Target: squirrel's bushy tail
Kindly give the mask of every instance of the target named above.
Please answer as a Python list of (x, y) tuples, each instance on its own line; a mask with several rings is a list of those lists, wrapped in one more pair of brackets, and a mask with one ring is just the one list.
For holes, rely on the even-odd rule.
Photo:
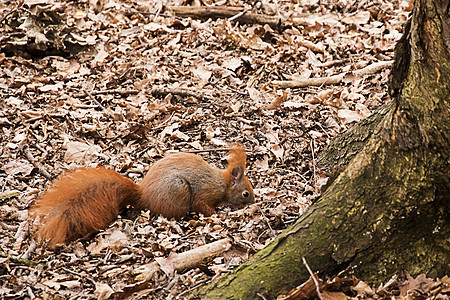
[(112, 170), (101, 167), (95, 168), (84, 168), (67, 173), (59, 179), (54, 182), (49, 190), (43, 193), (41, 197), (35, 202), (30, 211), (32, 216), (40, 223), (40, 227), (35, 234), (36, 240), (41, 243), (48, 242), (48, 247), (53, 248), (60, 244), (84, 237), (108, 226), (118, 215), (121, 209), (130, 204), (135, 204), (140, 194), (137, 185), (129, 179)]

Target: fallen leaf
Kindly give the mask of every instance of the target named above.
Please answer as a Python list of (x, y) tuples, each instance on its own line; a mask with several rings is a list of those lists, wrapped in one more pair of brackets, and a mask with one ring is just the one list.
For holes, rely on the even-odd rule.
[(341, 22), (349, 25), (352, 24), (357, 24), (359, 25), (366, 24), (369, 22), (370, 18), (370, 12), (366, 11), (361, 11), (349, 16), (342, 18)]
[(242, 61), (241, 58), (238, 58), (234, 57), (232, 58), (227, 60), (223, 62), (222, 66), (230, 70), (235, 71), (242, 65)]
[(108, 284), (102, 283), (95, 282), (95, 289), (94, 293), (97, 297), (98, 300), (102, 300), (109, 299), (111, 295), (115, 294), (114, 293), (114, 291)]
[(91, 145), (86, 143), (78, 142), (69, 142), (66, 146), (66, 151), (63, 159), (67, 162), (73, 162), (79, 164), (86, 164), (95, 160), (99, 155), (102, 149), (99, 145)]
[(34, 166), (26, 160), (24, 160), (18, 159), (20, 160), (11, 161), (6, 164), (3, 168), (5, 172), (9, 175), (14, 176), (16, 176), (20, 174), (22, 176), (29, 176), (33, 170)]
[(364, 118), (363, 117), (361, 114), (358, 113), (358, 112), (346, 109), (342, 109), (338, 110), (338, 116), (341, 121), (345, 124), (348, 124), (353, 122), (357, 122)]

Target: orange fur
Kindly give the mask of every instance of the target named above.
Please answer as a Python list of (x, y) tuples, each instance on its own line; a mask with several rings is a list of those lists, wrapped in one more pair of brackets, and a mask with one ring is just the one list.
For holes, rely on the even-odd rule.
[(241, 207), (246, 204), (254, 202), (254, 195), (252, 185), (244, 175), (246, 160), (245, 148), (238, 144), (230, 150), (227, 168), (223, 170), (213, 167), (199, 156), (193, 154), (183, 153), (173, 154), (155, 163), (150, 169), (142, 182), (138, 185), (114, 171), (103, 167), (93, 168), (83, 168), (67, 173), (52, 184), (51, 188), (47, 191), (36, 201), (31, 209), (31, 215), (35, 218), (39, 219), (42, 225), (36, 232), (36, 238), (39, 243), (47, 242), (50, 248), (54, 248), (60, 244), (84, 237), (108, 226), (117, 216), (121, 209), (130, 204), (140, 209), (149, 209), (153, 215), (180, 218), (190, 211), (194, 211), (209, 215), (215, 212), (217, 206), (225, 204), (235, 207)]
[(246, 154), (245, 149), (242, 145), (238, 144), (231, 148), (228, 155), (229, 156), (227, 160), (228, 164), (228, 166), (224, 171), (224, 176), (226, 180), (226, 181), (230, 186), (233, 177), (232, 174), (231, 174), (234, 168), (239, 167), (244, 171), (246, 167), (246, 161), (247, 157)]
[[(148, 209), (155, 215), (160, 214), (167, 217), (180, 218), (190, 211), (194, 211), (209, 215), (213, 214), (217, 206), (225, 204), (240, 208), (246, 204), (254, 202), (254, 196), (252, 185), (244, 175), (246, 156), (244, 147), (238, 144), (229, 151), (228, 167), (223, 171), (210, 165), (198, 155), (186, 153), (179, 153), (173, 154), (155, 163), (150, 169), (139, 186), (142, 196), (138, 203), (138, 208)], [(248, 197), (243, 197), (244, 190), (248, 193)], [(238, 178), (234, 175), (237, 171)]]
[(48, 247), (53, 248), (60, 244), (84, 237), (108, 226), (117, 216), (121, 209), (128, 205), (136, 202), (140, 195), (136, 184), (112, 170), (101, 167), (96, 168), (84, 168), (67, 173), (52, 184), (51, 188), (47, 191), (36, 201), (31, 210), (32, 217), (38, 217), (43, 226), (36, 232), (36, 238), (38, 242), (48, 242)]

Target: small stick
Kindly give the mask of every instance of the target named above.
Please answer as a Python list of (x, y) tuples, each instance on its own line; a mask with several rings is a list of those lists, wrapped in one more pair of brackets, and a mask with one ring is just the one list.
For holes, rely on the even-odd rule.
[(162, 258), (158, 260), (140, 267), (135, 270), (136, 278), (138, 280), (150, 280), (156, 272), (161, 270), (167, 273), (172, 273), (175, 271), (179, 272), (186, 269), (190, 269), (194, 267), (204, 260), (208, 258), (214, 257), (230, 249), (232, 247), (230, 238), (225, 238), (181, 253), (173, 253), (167, 258)]
[(90, 92), (86, 90), (84, 90), (84, 93), (97, 105), (102, 109), (102, 110), (107, 111), (107, 110), (100, 102), (96, 100)]
[[(128, 90), (114, 89), (112, 89), (110, 90), (93, 91), (89, 93), (94, 96), (96, 95), (111, 94), (118, 94), (122, 96), (125, 96), (137, 94), (141, 91), (137, 90)], [(74, 97), (78, 97), (76, 98), (82, 97), (87, 95), (85, 94), (75, 94)]]
[(169, 94), (177, 95), (183, 97), (192, 97), (203, 100), (203, 99), (207, 99), (211, 98), (211, 97), (202, 91), (199, 92), (197, 91), (185, 88), (171, 88), (155, 87), (151, 89), (151, 94), (156, 97), (159, 96), (166, 96)]
[(270, 82), (270, 86), (277, 88), (301, 88), (311, 86), (317, 86), (334, 84), (338, 84), (342, 82), (347, 74), (350, 75), (359, 76), (359, 77), (376, 73), (381, 70), (392, 66), (393, 62), (392, 60), (388, 61), (383, 61), (374, 63), (363, 68), (352, 72), (338, 74), (327, 77), (319, 77), (300, 79), (288, 81), (274, 81)]
[[(98, 102), (89, 91), (85, 90), (84, 89), (85, 94), (95, 103), (110, 117), (112, 116), (112, 114), (110, 110), (102, 105), (99, 101)], [(121, 114), (122, 120), (126, 122), (129, 126), (129, 122), (128, 121), (123, 114)]]
[(245, 10), (233, 16), (228, 19), (229, 21), (233, 21), (238, 18), (242, 16), (248, 12), (249, 10), (250, 9), (245, 9)]
[(336, 64), (342, 64), (348, 61), (346, 60), (331, 60), (333, 61), (328, 61), (323, 63), (320, 65), (318, 66), (324, 68), (330, 67)]
[(86, 279), (90, 282), (95, 286), (96, 282), (91, 278), (90, 277), (77, 272), (71, 270), (65, 267), (61, 267), (62, 270), (71, 274), (77, 276), (81, 278), (85, 278)]
[(21, 254), (20, 258), (25, 260), (29, 260), (31, 255), (35, 250), (37, 246), (36, 242), (33, 239), (30, 243), (28, 250), (22, 255)]
[(208, 153), (222, 151), (229, 151), (232, 149), (230, 148), (218, 148), (216, 149), (208, 149), (192, 150), (184, 151), (182, 152), (189, 153)]
[(31, 288), (31, 287), (28, 286), (27, 288), (27, 292), (31, 300), (32, 299), (36, 299), (36, 297), (33, 292)]
[(312, 139), (310, 143), (312, 155), (313, 161), (313, 178), (314, 186), (315, 190), (317, 188), (316, 185), (316, 164), (314, 152), (314, 139)]
[(316, 289), (317, 295), (320, 300), (323, 300), (323, 298), (320, 292), (319, 284), (316, 278), (311, 269), (307, 263), (307, 262), (305, 258), (306, 257), (302, 257), (302, 260), (304, 264), (312, 278), (316, 287)]
[(31, 153), (28, 147), (27, 147), (23, 149), (23, 150), (26, 157), (31, 163), (35, 167), (38, 169), (39, 173), (49, 180), (53, 180), (54, 177), (44, 169), (44, 167), (38, 162), (35, 159)]
[(15, 12), (20, 9), (20, 7), (16, 7), (18, 8), (15, 8), (10, 11), (3, 17), (2, 18), (1, 20), (0, 18), (0, 24), (3, 23), (3, 22), (7, 17)]
[(168, 6), (174, 12), (176, 16), (183, 17), (187, 17), (203, 19), (234, 18), (231, 20), (238, 21), (241, 23), (258, 23), (263, 25), (267, 24), (273, 28), (278, 29), (282, 24), (284, 20), (280, 17), (268, 15), (259, 14), (248, 12), (241, 14), (243, 11), (243, 9), (238, 7), (218, 6), (212, 7), (202, 7), (180, 6)]
[(266, 299), (262, 294), (258, 293), (257, 292), (257, 297), (258, 295), (261, 299), (266, 300)]
[(210, 281), (210, 279), (205, 279), (200, 281), (190, 288), (182, 292), (177, 295), (178, 298), (182, 298), (180, 297), (182, 296), (189, 293), (194, 290), (198, 287), (205, 284), (206, 283)]

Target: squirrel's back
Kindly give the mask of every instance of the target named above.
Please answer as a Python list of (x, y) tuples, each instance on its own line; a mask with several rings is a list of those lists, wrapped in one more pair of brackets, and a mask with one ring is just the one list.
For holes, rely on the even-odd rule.
[(129, 204), (133, 204), (141, 197), (137, 185), (129, 179), (112, 170), (102, 167), (96, 168), (82, 168), (75, 171), (68, 172), (53, 183), (51, 187), (35, 202), (31, 210), (32, 217), (39, 217), (42, 226), (36, 233), (37, 242), (48, 242), (48, 246), (52, 248), (59, 244), (81, 238), (106, 227), (114, 220), (122, 209)]
[(155, 163), (149, 170), (147, 174), (139, 185), (141, 196), (138, 207), (142, 209), (149, 209), (151, 213), (156, 215), (160, 214), (169, 218), (173, 217), (180, 218), (190, 211), (199, 212), (207, 216), (213, 214), (218, 206), (225, 204), (235, 207), (241, 207), (254, 201), (254, 195), (252, 185), (244, 175), (246, 160), (245, 148), (241, 145), (237, 145), (230, 149), (227, 168), (219, 169), (210, 165), (200, 156), (188, 153), (176, 153), (162, 159)]
[(142, 209), (148, 209), (155, 215), (161, 214), (169, 218), (172, 217), (179, 218), (185, 215), (189, 211), (200, 211), (191, 205), (196, 202), (201, 201), (201, 199), (222, 199), (226, 194), (226, 187), (225, 182), (220, 170), (208, 164), (204, 159), (197, 155), (188, 153), (174, 153), (156, 162), (149, 170), (147, 174), (139, 185), (142, 197), (138, 203), (138, 207)]

